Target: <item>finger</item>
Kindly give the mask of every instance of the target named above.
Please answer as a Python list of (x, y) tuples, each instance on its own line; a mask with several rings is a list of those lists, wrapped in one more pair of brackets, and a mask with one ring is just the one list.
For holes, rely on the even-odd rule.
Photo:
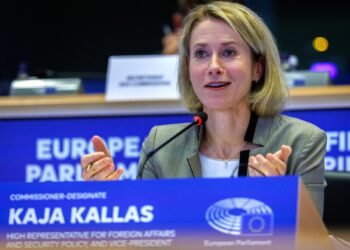
[(101, 159), (101, 158), (105, 157), (105, 153), (101, 152), (95, 152), (82, 156), (81, 161), (81, 166), (83, 167), (84, 171), (90, 163), (91, 164), (96, 161)]
[(93, 169), (94, 166), (92, 164), (93, 168), (92, 166), (89, 171), (84, 170), (82, 173), (82, 178), (85, 180), (93, 180), (95, 179), (94, 175), (95, 177), (96, 173), (95, 171), (93, 172), (90, 170)]
[(125, 172), (124, 171), (123, 169), (119, 167), (118, 169), (112, 172), (112, 174), (111, 174), (108, 176), (107, 176), (106, 180), (116, 180), (120, 179), (121, 175)]
[(257, 176), (257, 174), (255, 170), (251, 167), (249, 166), (252, 166), (254, 161), (255, 161), (254, 156), (250, 156), (249, 158), (248, 165), (248, 175), (251, 176)]
[(279, 158), (284, 162), (286, 163), (288, 159), (292, 152), (292, 151), (291, 147), (286, 145), (282, 145), (280, 151), (281, 151), (280, 156)]
[(82, 174), (81, 173), (83, 179), (85, 180), (89, 180), (91, 178), (87, 171), (83, 171)]
[(250, 155), (248, 163), (248, 167), (249, 175), (252, 176), (265, 176), (265, 175), (259, 168), (259, 164), (256, 158), (257, 157), (251, 156)]
[(110, 153), (101, 137), (100, 137), (96, 135), (92, 137), (92, 142), (94, 147), (97, 152), (102, 152), (106, 154), (104, 155), (111, 157)]
[(99, 171), (92, 175), (91, 178), (94, 180), (102, 181), (103, 180), (107, 180), (108, 176), (109, 176), (115, 171), (115, 167), (114, 164), (110, 164), (103, 166), (103, 168), (100, 168)]
[(270, 162), (273, 166), (274, 167), (277, 174), (278, 175), (285, 175), (286, 171), (286, 163), (279, 159), (276, 155), (269, 153), (266, 157), (269, 162), (270, 160)]
[(259, 164), (259, 170), (263, 172), (265, 176), (273, 176), (278, 174), (276, 167), (268, 160), (262, 155), (260, 155), (260, 154), (256, 156), (256, 158)]
[(254, 174), (253, 176), (267, 176), (260, 168), (252, 165), (249, 166), (249, 167)]
[[(109, 157), (106, 157), (94, 162), (90, 168), (90, 169), (87, 173), (90, 178), (93, 177), (95, 177), (104, 171), (106, 169), (110, 169), (106, 171), (110, 171), (108, 173), (104, 173), (104, 177), (105, 177), (111, 172), (114, 170), (114, 165), (112, 159)], [(102, 178), (102, 176), (97, 176), (100, 178), (98, 179)]]

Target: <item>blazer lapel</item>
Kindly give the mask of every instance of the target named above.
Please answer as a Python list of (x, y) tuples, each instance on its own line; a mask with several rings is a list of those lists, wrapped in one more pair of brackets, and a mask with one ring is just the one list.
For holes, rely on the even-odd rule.
[(187, 161), (194, 177), (202, 177), (202, 172), (201, 165), (199, 157), (199, 147), (200, 143), (203, 133), (204, 128), (203, 125), (196, 130), (195, 137), (192, 144), (191, 144), (189, 148), (189, 152), (193, 152), (187, 159)]
[[(272, 122), (272, 118), (263, 118), (259, 117), (257, 124), (256, 129), (253, 140), (253, 143), (263, 145), (265, 145), (268, 140), (270, 132)], [(269, 152), (266, 152), (266, 147), (260, 147), (253, 149), (250, 151), (250, 155), (262, 154), (264, 155)]]
[(202, 177), (202, 173), (201, 166), (198, 153), (192, 156), (187, 158), (188, 163), (193, 175), (193, 177)]

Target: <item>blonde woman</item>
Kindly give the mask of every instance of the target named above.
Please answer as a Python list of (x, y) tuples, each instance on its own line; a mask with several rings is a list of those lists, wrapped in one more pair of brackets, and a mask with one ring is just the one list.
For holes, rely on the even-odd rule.
[[(264, 23), (253, 11), (239, 4), (219, 1), (196, 7), (184, 20), (181, 30), (179, 73), (178, 82), (183, 101), (191, 112), (205, 111), (208, 115), (208, 121), (202, 127), (192, 127), (145, 162), (145, 158), (148, 153), (186, 126), (186, 124), (177, 124), (154, 127), (144, 143), (140, 160), (143, 168), (139, 174), (141, 178), (194, 178), (198, 177), (213, 178), (221, 177), (256, 176), (300, 175), (321, 215), (323, 211), (323, 200), (325, 184), (324, 177), (324, 159), (326, 148), (326, 137), (324, 132), (312, 124), (280, 114), (287, 92), (284, 82), (277, 47), (271, 33)], [(106, 147), (98, 136), (92, 138), (97, 152), (82, 157), (83, 179), (111, 180), (119, 178), (123, 171), (115, 167)]]

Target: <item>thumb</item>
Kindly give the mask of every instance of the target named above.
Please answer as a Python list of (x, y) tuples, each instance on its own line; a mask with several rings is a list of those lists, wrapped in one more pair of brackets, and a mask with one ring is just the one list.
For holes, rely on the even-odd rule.
[(280, 159), (285, 162), (287, 162), (287, 161), (289, 157), (292, 152), (292, 150), (290, 146), (283, 145), (281, 146), (280, 155)]
[(102, 152), (107, 156), (111, 157), (110, 153), (107, 148), (105, 143), (104, 142), (102, 138), (96, 135), (92, 137), (92, 142), (96, 152)]

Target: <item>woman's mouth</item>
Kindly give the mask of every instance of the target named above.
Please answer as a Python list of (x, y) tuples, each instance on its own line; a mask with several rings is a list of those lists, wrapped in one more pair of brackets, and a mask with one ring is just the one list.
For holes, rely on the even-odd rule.
[(229, 82), (225, 82), (219, 81), (221, 82), (211, 82), (205, 85), (206, 88), (217, 89), (223, 88), (229, 85), (231, 83)]

